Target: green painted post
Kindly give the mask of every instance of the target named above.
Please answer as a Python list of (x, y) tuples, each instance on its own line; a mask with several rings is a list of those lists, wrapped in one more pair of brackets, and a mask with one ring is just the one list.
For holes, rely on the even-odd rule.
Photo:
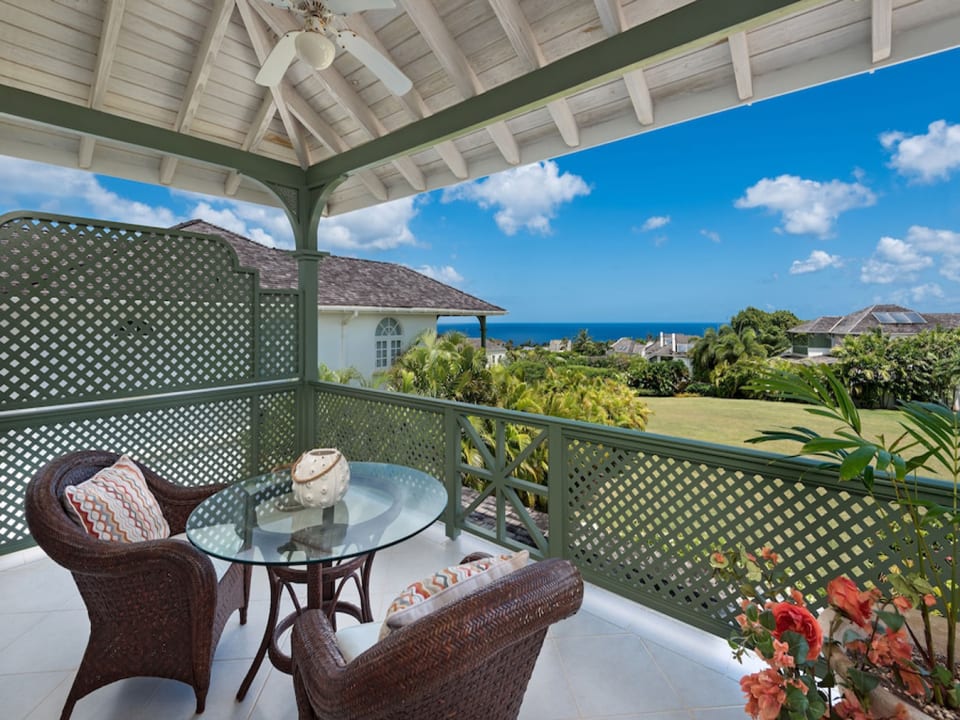
[(565, 500), (566, 482), (566, 457), (562, 426), (553, 421), (548, 427), (548, 471), (547, 475), (548, 491), (549, 525), (548, 556), (564, 558), (568, 555), (566, 537), (568, 512)]
[(316, 417), (313, 387), (309, 382), (316, 379), (318, 374), (318, 267), (325, 254), (314, 250), (298, 250), (294, 254), (298, 264), (298, 283), (300, 291), (299, 335), (300, 339), (300, 363), (301, 381), (298, 392), (297, 450), (302, 452), (314, 446), (316, 435)]
[(443, 515), (447, 537), (454, 540), (460, 535), (461, 531), (458, 518), (461, 499), (459, 468), (460, 436), (458, 420), (458, 411), (455, 407), (444, 406), (443, 413), (445, 454), (444, 461), (444, 481), (448, 494), (448, 503)]

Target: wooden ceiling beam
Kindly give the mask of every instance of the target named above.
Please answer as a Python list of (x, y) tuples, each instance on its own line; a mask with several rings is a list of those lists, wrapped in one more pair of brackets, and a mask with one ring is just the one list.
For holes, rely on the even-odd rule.
[(623, 78), (637, 118), (642, 125), (651, 125), (654, 121), (654, 113), (653, 102), (643, 70), (639, 69), (624, 74)]
[[(108, 0), (105, 4), (96, 64), (93, 76), (88, 106), (94, 109), (102, 108), (108, 82), (115, 56), (115, 50), (122, 24), (122, 20), (125, 7), (125, 0)], [(91, 168), (97, 139), (91, 136), (83, 136), (81, 140), (78, 156), (78, 166), (83, 169)]]
[[(652, 125), (654, 120), (653, 100), (642, 68), (624, 74), (623, 79), (637, 118), (642, 125)], [(628, 29), (626, 18), (619, 0), (595, 0), (595, 4), (601, 23), (609, 38)]]
[[(207, 81), (214, 65), (235, 5), (235, 0), (217, 0), (196, 56), (190, 79), (187, 84), (174, 127), (176, 132), (188, 132), (201, 101)], [(160, 179), (161, 184), (168, 185), (172, 182), (178, 159), (174, 156), (166, 156), (161, 160)]]
[[(236, 4), (256, 55), (258, 62), (262, 65), (272, 48), (272, 42), (269, 38), (267, 30), (262, 24), (259, 18), (251, 9), (247, 0), (236, 0)], [(309, 149), (306, 145), (293, 117), (282, 100), (278, 86), (269, 89), (273, 95), (273, 99), (301, 168), (305, 170), (310, 167)]]
[(595, 0), (595, 5), (604, 31), (608, 37), (620, 33), (627, 29), (627, 24), (623, 10), (619, 0)]
[(730, 51), (736, 83), (738, 96), (741, 101), (748, 100), (753, 97), (752, 72), (747, 36), (745, 30), (731, 34), (728, 38), (728, 44)]
[[(351, 148), (342, 138), (309, 104), (295, 89), (289, 81), (284, 80), (281, 84), (281, 95), (292, 113), (316, 138), (322, 142), (335, 154), (347, 151)], [(377, 199), (384, 201), (388, 199), (388, 193), (385, 186), (372, 170), (365, 169), (355, 173), (371, 193)]]
[[(276, 108), (272, 93), (265, 92), (263, 99), (249, 127), (240, 149), (251, 152), (255, 150), (262, 140), (275, 114)], [(226, 195), (231, 196), (235, 195), (243, 175), (235, 170), (228, 173), (224, 188)]]
[(871, 21), (872, 27), (872, 61), (876, 63), (889, 58), (892, 52), (892, 28), (893, 0), (873, 0)]
[[(443, 69), (465, 99), (484, 93), (484, 87), (462, 51), (430, 0), (398, 0), (400, 4), (418, 29)], [(520, 161), (520, 152), (515, 138), (504, 121), (496, 121), (486, 128), (507, 163), (517, 165)]]
[[(386, 127), (335, 67), (331, 66), (316, 73), (342, 107), (354, 117), (373, 139), (389, 134)], [(288, 11), (263, 3), (259, 3), (254, 7), (275, 35), (279, 37), (290, 31), (301, 29), (299, 25)], [(392, 161), (394, 166), (415, 190), (422, 192), (426, 190), (426, 180), (421, 170), (410, 157), (401, 157)]]
[[(500, 24), (518, 55), (526, 62), (530, 69), (538, 69), (547, 65), (546, 59), (529, 23), (515, 0), (488, 0), (498, 18)], [(580, 145), (579, 127), (566, 99), (561, 98), (547, 103), (547, 108), (565, 144), (570, 147), (576, 147)]]
[[(456, 145), (451, 141), (447, 140), (437, 144), (435, 149), (457, 179), (464, 180), (469, 177), (469, 171), (465, 160)], [(363, 38), (385, 57), (393, 62), (392, 56), (369, 25), (363, 15), (359, 13), (353, 13), (347, 17), (346, 26)], [(417, 89), (413, 87), (409, 92), (399, 98), (414, 119), (421, 119), (429, 117), (432, 113)]]

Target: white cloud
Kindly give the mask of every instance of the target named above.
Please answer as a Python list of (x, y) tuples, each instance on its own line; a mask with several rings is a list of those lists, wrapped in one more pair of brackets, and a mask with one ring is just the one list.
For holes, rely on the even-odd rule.
[(3, 157), (0, 161), (0, 202), (7, 210), (19, 207), (39, 208), (47, 212), (91, 216), (105, 220), (142, 225), (169, 227), (183, 220), (167, 207), (155, 206), (122, 197), (102, 186), (96, 175), (89, 172), (13, 158)]
[(960, 168), (960, 124), (949, 124), (944, 120), (937, 120), (929, 124), (927, 133), (910, 136), (902, 132), (894, 131), (882, 134), (879, 139), (884, 148), (893, 151), (890, 165), (901, 174), (917, 178), (921, 182), (933, 182), (937, 180), (946, 180), (952, 172)]
[(806, 260), (794, 260), (788, 272), (793, 275), (810, 273), (820, 271), (830, 267), (842, 267), (842, 261), (840, 257), (835, 255), (831, 255), (821, 250), (814, 250)]
[(463, 282), (464, 278), (453, 266), (449, 265), (441, 266), (424, 265), (413, 269), (420, 273), (445, 284), (454, 285)]
[(579, 196), (589, 195), (591, 190), (581, 177), (568, 173), (561, 174), (555, 161), (546, 161), (505, 171), (479, 182), (465, 183), (445, 190), (442, 196), (442, 202), (451, 202), (459, 199), (476, 202), (481, 208), (498, 208), (494, 217), (499, 228), (507, 235), (513, 235), (523, 228), (532, 233), (546, 235), (551, 232), (550, 222), (556, 215), (559, 206)]
[(858, 182), (846, 183), (839, 180), (824, 182), (806, 179), (791, 175), (782, 175), (774, 179), (764, 178), (746, 190), (746, 194), (735, 202), (736, 208), (749, 208), (762, 207), (782, 215), (782, 230), (792, 234), (814, 234), (824, 238), (829, 235), (840, 214), (851, 209), (873, 205), (877, 198), (870, 189)]
[[(293, 242), (292, 230), (283, 211), (270, 208), (262, 208), (263, 213), (245, 213), (240, 206), (248, 203), (229, 202), (223, 207), (213, 207), (209, 201), (199, 201), (191, 211), (191, 218), (202, 219), (236, 233), (268, 247), (292, 246)], [(253, 222), (262, 222), (269, 227), (270, 231), (251, 223), (251, 218), (256, 218)], [(267, 216), (272, 211), (280, 216), (276, 219)]]
[(927, 283), (911, 288), (908, 292), (912, 302), (919, 303), (931, 298), (943, 298), (945, 295), (941, 287), (935, 283)]
[(718, 232), (710, 230), (705, 229), (701, 229), (700, 234), (708, 239), (712, 242), (717, 243), (721, 243), (721, 238)]
[(948, 230), (938, 230), (922, 226), (915, 226), (908, 228), (907, 240), (922, 251), (947, 255), (960, 255), (960, 233)]
[(648, 231), (664, 227), (671, 222), (671, 216), (651, 216), (642, 224), (641, 229), (643, 231)]
[(913, 245), (902, 240), (890, 237), (882, 237), (878, 243), (874, 255), (861, 267), (861, 281), (867, 283), (889, 284), (899, 279), (911, 279), (918, 271), (930, 267), (934, 261), (929, 256), (921, 255)]
[(414, 197), (407, 197), (338, 216), (322, 219), (319, 226), (319, 248), (325, 249), (370, 250), (386, 250), (405, 245), (414, 246), (418, 243), (408, 224), (418, 213)]

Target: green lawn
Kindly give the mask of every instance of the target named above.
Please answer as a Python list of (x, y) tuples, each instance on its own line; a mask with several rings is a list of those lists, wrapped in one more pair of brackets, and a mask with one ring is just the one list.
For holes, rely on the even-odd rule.
[[(799, 448), (798, 444), (787, 442), (775, 442), (752, 445), (743, 442), (748, 438), (757, 436), (763, 430), (800, 425), (814, 429), (823, 434), (829, 434), (838, 426), (828, 419), (805, 412), (803, 404), (696, 397), (644, 397), (645, 401), (653, 412), (648, 420), (647, 430), (652, 433), (705, 441), (724, 445), (741, 446), (793, 455)], [(883, 434), (889, 439), (898, 436), (902, 431), (898, 422), (899, 413), (888, 410), (861, 410), (865, 436), (871, 438)]]

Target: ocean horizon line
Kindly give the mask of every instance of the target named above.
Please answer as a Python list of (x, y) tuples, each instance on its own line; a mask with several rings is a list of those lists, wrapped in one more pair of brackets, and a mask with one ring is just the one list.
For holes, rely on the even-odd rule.
[[(613, 322), (609, 321), (587, 322), (539, 322), (487, 321), (487, 338), (520, 345), (524, 344), (543, 345), (553, 340), (574, 339), (581, 330), (586, 330), (592, 339), (598, 341), (614, 341), (624, 337), (636, 339), (658, 338), (660, 334), (675, 333), (701, 337), (707, 328), (718, 328), (723, 322), (682, 322), (678, 321), (648, 322)], [(453, 331), (460, 332), (470, 337), (480, 337), (479, 321), (448, 321), (438, 320), (437, 329), (440, 333)]]

